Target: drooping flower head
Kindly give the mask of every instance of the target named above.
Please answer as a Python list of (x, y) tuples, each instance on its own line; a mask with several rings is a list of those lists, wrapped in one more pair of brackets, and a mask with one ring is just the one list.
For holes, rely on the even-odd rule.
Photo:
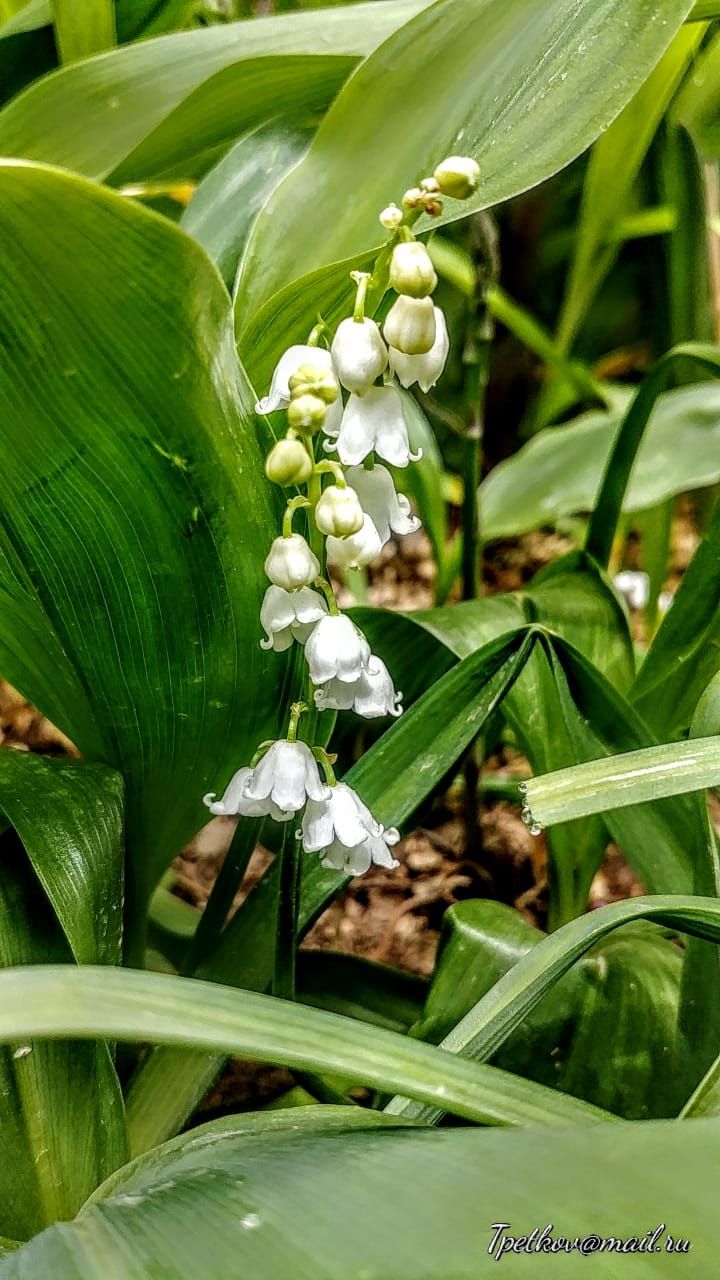
[(384, 460), (398, 467), (406, 467), (410, 461), (417, 461), (421, 454), (411, 454), (401, 398), (397, 389), (391, 386), (372, 387), (362, 396), (350, 395), (343, 416), (339, 434), (334, 445), (326, 444), (326, 449), (335, 448), (342, 463), (348, 466), (359, 465), (373, 450)]
[(261, 624), (266, 634), (266, 639), (259, 640), (262, 648), (283, 652), (289, 648), (295, 640), (304, 645), (316, 623), (327, 614), (327, 605), (322, 595), (308, 587), (302, 587), (296, 590), (289, 591), (272, 584), (266, 590), (260, 613)]
[(244, 798), (265, 805), (264, 812), (271, 814), (273, 805), (281, 810), (295, 813), (302, 809), (308, 799), (320, 801), (329, 799), (330, 788), (321, 781), (318, 766), (308, 745), (299, 741), (280, 740), (273, 743), (253, 770), (243, 789)]
[(332, 679), (348, 682), (357, 680), (362, 671), (366, 670), (371, 656), (370, 647), (364, 635), (346, 615), (327, 615), (317, 623), (305, 645), (305, 655), (313, 684), (321, 685)]
[(397, 492), (390, 472), (381, 465), (377, 464), (370, 469), (360, 466), (351, 467), (347, 470), (346, 477), (358, 496), (363, 510), (370, 517), (383, 547), (393, 532), (400, 535), (416, 532), (421, 526), (420, 520), (411, 514), (409, 499), (405, 495)]

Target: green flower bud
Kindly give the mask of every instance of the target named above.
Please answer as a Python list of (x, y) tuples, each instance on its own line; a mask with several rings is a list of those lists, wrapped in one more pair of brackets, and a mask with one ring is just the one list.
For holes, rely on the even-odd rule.
[(406, 355), (423, 355), (430, 351), (434, 345), (436, 334), (436, 322), (434, 306), (431, 297), (413, 298), (401, 294), (392, 307), (385, 321), (384, 332), (385, 339), (390, 347)]
[(282, 486), (306, 484), (313, 472), (313, 463), (304, 445), (299, 440), (282, 439), (274, 445), (267, 457), (265, 465), (265, 471), (269, 481)]
[(317, 396), (327, 404), (335, 403), (339, 394), (339, 389), (337, 381), (332, 371), (308, 363), (302, 365), (289, 379), (289, 388), (292, 400), (306, 394)]
[(312, 435), (322, 427), (327, 413), (327, 403), (317, 395), (305, 393), (293, 398), (287, 410), (287, 418), (289, 426), (294, 430), (305, 435)]
[(434, 172), (434, 177), (442, 194), (457, 199), (467, 199), (473, 194), (478, 185), (480, 174), (479, 166), (471, 157), (463, 156), (452, 156), (447, 158), (438, 165)]
[(353, 488), (330, 485), (323, 492), (315, 509), (315, 521), (318, 528), (325, 536), (345, 537), (358, 532), (363, 526), (364, 514), (357, 494)]
[(392, 253), (389, 272), (390, 285), (400, 294), (416, 298), (422, 298), (432, 293), (437, 284), (437, 276), (426, 248), (420, 241), (407, 241), (396, 244)]

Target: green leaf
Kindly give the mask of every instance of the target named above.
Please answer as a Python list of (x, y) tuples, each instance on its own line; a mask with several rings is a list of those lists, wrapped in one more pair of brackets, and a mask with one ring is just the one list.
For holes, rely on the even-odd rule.
[(636, 679), (631, 695), (634, 703), (659, 737), (668, 738), (687, 730), (699, 698), (720, 667), (720, 505), (718, 505), (674, 598), (672, 607), (665, 616)]
[[(361, 1280), (370, 1275), (396, 1278), (413, 1276), (421, 1259), (423, 1280), (478, 1280), (497, 1275), (501, 1244), (489, 1253), (499, 1223), (510, 1223), (501, 1238), (544, 1232), (558, 1240), (588, 1239), (587, 1254), (605, 1237), (647, 1246), (657, 1229), (658, 1252), (628, 1268), (640, 1276), (675, 1277), (691, 1265), (696, 1276), (712, 1275), (716, 1254), (713, 1177), (720, 1127), (714, 1120), (580, 1127), (561, 1131), (481, 1132), (472, 1129), (423, 1131), (349, 1122), (343, 1107), (334, 1125), (315, 1126), (315, 1107), (273, 1116), (274, 1125), (254, 1133), (249, 1122), (206, 1126), (156, 1152), (150, 1164), (138, 1163), (107, 1184), (72, 1224), (58, 1225), (2, 1264), (2, 1280), (76, 1280), (162, 1276), (167, 1280), (206, 1280), (210, 1257), (215, 1275), (292, 1276), (299, 1280)], [(626, 1269), (613, 1244), (593, 1258), (557, 1248), (550, 1261), (504, 1252), (502, 1269), (514, 1280), (532, 1269), (565, 1278), (618, 1276)], [(667, 1236), (689, 1240), (690, 1255), (678, 1259), (667, 1251)], [(338, 1187), (342, 1188), (343, 1212), (338, 1214)]]
[(238, 141), (200, 183), (179, 224), (201, 244), (217, 266), (228, 288), (232, 289), (238, 263), (252, 222), (278, 181), (301, 156), (311, 136), (310, 130), (275, 120), (252, 131)]
[(51, 0), (57, 43), (62, 62), (67, 63), (110, 49), (116, 44), (115, 16), (113, 0)]
[(720, 349), (703, 343), (684, 343), (675, 347), (661, 357), (639, 387), (620, 424), (608, 458), (601, 486), (589, 525), (586, 546), (588, 552), (602, 565), (608, 563), (625, 496), (642, 440), (656, 400), (667, 384), (678, 363), (687, 359), (720, 376)]
[(330, 101), (354, 65), (427, 0), (390, 0), (390, 4), (349, 6), (333, 12), (331, 49), (327, 53), (327, 18), (322, 14), (307, 12), (223, 24), (145, 41), (60, 71), (33, 86), (0, 113), (0, 151), (7, 156), (21, 156), (64, 166), (91, 177), (130, 181), (153, 177), (220, 143), (228, 145), (248, 129), (289, 110), (304, 120), (309, 110), (322, 108)]
[(447, 1109), (478, 1123), (576, 1123), (585, 1118), (603, 1118), (601, 1112), (491, 1068), (480, 1068), (402, 1035), (321, 1010), (197, 980), (126, 969), (37, 965), (0, 973), (0, 1042), (59, 1036), (93, 1037), (193, 1046), (298, 1068), (349, 1076), (384, 1090), (399, 1089), (424, 1101), (445, 1100)]
[[(673, 1114), (669, 1088), (663, 1091), (663, 1080), (676, 1036), (682, 953), (656, 930), (631, 925), (607, 937), (582, 958), (552, 988), (503, 1045), (493, 1059), (495, 1065), (589, 1100), (626, 1118), (655, 1118)], [(469, 900), (452, 906), (444, 916), (440, 951), (423, 1015), (411, 1033), (436, 1044), (512, 966), (542, 940), (543, 935), (514, 910), (498, 902)]]
[(558, 340), (563, 351), (570, 348), (604, 279), (616, 258), (621, 245), (611, 239), (614, 226), (626, 209), (630, 194), (660, 121), (704, 35), (704, 28), (697, 23), (680, 29), (657, 65), (619, 116), (594, 145), (584, 179), (582, 201), (575, 248), (558, 325)]
[[(447, 221), (496, 204), (544, 180), (576, 157), (602, 132), (641, 85), (692, 7), (687, 0), (561, 0), (549, 12), (544, 0), (440, 0), (403, 26), (361, 65), (327, 113), (305, 160), (285, 179), (260, 215), (249, 242), (239, 297), (257, 307), (302, 273), (365, 251), (378, 243), (377, 213), (450, 153), (472, 154), (481, 168), (477, 194), (467, 203), (450, 201), (442, 218)], [(299, 219), (297, 210), (306, 208), (309, 214)]]
[[(720, 103), (720, 90), (718, 82), (718, 71), (720, 67), (720, 35), (716, 33), (707, 42), (695, 65), (694, 74), (687, 79), (673, 106), (671, 118), (674, 123), (682, 125), (692, 137), (704, 160), (714, 160), (720, 153), (720, 127), (718, 117), (718, 107)], [(707, 16), (714, 17), (719, 16), (717, 12)], [(720, 10), (716, 3), (713, 8)]]
[[(486, 1060), (492, 1056), (555, 983), (581, 957), (610, 933), (622, 925), (641, 920), (651, 920), (663, 925), (716, 943), (720, 941), (720, 904), (716, 898), (668, 896), (629, 899), (603, 907), (566, 924), (532, 948), (482, 997), (441, 1042), (445, 1050), (478, 1060)], [(395, 1098), (386, 1109), (387, 1114), (398, 1114), (428, 1120), (437, 1118), (438, 1112), (416, 1106), (401, 1098)], [(671, 1060), (668, 1064), (668, 1074), (674, 1068)]]
[[(246, 756), (276, 722), (284, 665), (258, 645), (258, 609), (265, 585), (261, 559), (277, 524), (253, 427), (251, 392), (235, 357), (227, 292), (200, 248), (170, 223), (97, 186), (50, 169), (10, 162), (0, 165), (0, 251), (5, 261), (0, 321), (7, 343), (0, 367), (0, 393), (5, 407), (0, 462), (0, 670), (68, 733), (85, 754), (117, 766), (127, 783), (128, 923), (140, 930), (146, 898), (173, 854), (203, 821), (202, 793)], [(50, 218), (56, 230), (50, 239), (42, 228)]]
[(426, 993), (427, 981), (413, 974), (370, 961), (358, 955), (303, 948), (297, 953), (298, 1000), (317, 1008), (323, 1008), (397, 1031), (404, 1032), (418, 1019)]
[(526, 799), (536, 821), (544, 825), (671, 796), (679, 795), (720, 785), (720, 737), (711, 737), (682, 742), (668, 743), (599, 759), (531, 779), (527, 785)]
[[(623, 416), (621, 412), (592, 411), (567, 424), (541, 430), (511, 458), (495, 467), (482, 483), (478, 492), (485, 539), (514, 536), (577, 513), (592, 512), (597, 504), (601, 484)], [(622, 504), (623, 512), (637, 512), (656, 505), (677, 494), (717, 483), (720, 477), (720, 384), (704, 382), (657, 395)]]
[[(0, 878), (0, 965), (4, 968), (53, 962), (118, 962), (122, 889), (120, 780), (107, 769), (75, 763), (66, 764), (8, 750), (0, 752), (0, 810), (15, 828), (1, 838), (3, 872)], [(53, 1220), (74, 1214), (97, 1184), (121, 1163), (127, 1151), (120, 1087), (105, 1044), (21, 1039), (11, 1048), (0, 1049), (0, 1118), (4, 1157), (0, 1173), (0, 1234), (26, 1238)]]

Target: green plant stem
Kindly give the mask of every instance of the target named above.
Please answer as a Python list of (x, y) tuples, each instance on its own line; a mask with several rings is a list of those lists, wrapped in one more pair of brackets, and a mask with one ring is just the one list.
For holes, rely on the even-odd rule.
[(301, 845), (295, 834), (294, 822), (285, 825), (280, 853), (280, 872), (277, 919), (276, 945), (272, 992), (277, 997), (289, 1000), (295, 1000), (295, 979), (301, 869)]
[(188, 946), (180, 971), (185, 977), (193, 974), (211, 952), (223, 928), (233, 901), (240, 887), (255, 847), (260, 838), (263, 823), (262, 819), (254, 820), (241, 817), (203, 912), (194, 935)]

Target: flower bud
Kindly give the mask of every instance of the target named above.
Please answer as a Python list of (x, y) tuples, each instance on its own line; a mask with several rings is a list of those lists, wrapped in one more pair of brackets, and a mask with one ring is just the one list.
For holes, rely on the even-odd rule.
[(479, 166), (471, 157), (463, 156), (452, 156), (447, 158), (438, 165), (434, 172), (434, 177), (442, 194), (457, 199), (467, 199), (473, 194), (478, 185), (480, 174)]
[(274, 445), (267, 457), (265, 465), (265, 471), (269, 481), (282, 486), (306, 484), (313, 472), (313, 464), (304, 445), (299, 440), (282, 439)]
[(337, 329), (332, 345), (332, 356), (340, 381), (348, 391), (360, 394), (365, 393), (387, 366), (388, 354), (377, 325), (374, 321), (368, 318), (358, 321), (350, 317), (341, 322)]
[(422, 206), (424, 201), (424, 194), (420, 187), (414, 187), (407, 190), (404, 194), (402, 200), (402, 204), (404, 208), (412, 210)]
[(379, 216), (379, 222), (386, 230), (396, 230), (403, 220), (403, 214), (401, 209), (393, 203), (383, 209)]
[(287, 410), (287, 420), (290, 427), (294, 430), (306, 435), (311, 435), (318, 431), (323, 425), (327, 410), (327, 405), (324, 399), (312, 394), (303, 394), (291, 400)]
[(309, 585), (320, 576), (320, 563), (311, 550), (304, 537), (298, 534), (292, 534), (288, 537), (280, 536), (273, 541), (264, 566), (265, 572), (272, 583), (288, 591), (293, 591)]
[(399, 294), (422, 299), (433, 292), (437, 284), (437, 276), (426, 248), (420, 241), (406, 241), (398, 244), (394, 247), (391, 258), (389, 273), (390, 284)]
[(427, 353), (434, 345), (436, 333), (436, 322), (433, 304), (431, 297), (415, 298), (400, 295), (388, 313), (384, 326), (385, 341), (396, 350), (408, 355), (418, 355)]
[(303, 365), (289, 378), (289, 389), (293, 400), (305, 394), (309, 394), (320, 398), (327, 404), (332, 404), (337, 400), (339, 393), (338, 383), (332, 371), (318, 366), (308, 363)]
[(318, 528), (325, 536), (344, 537), (356, 533), (362, 528), (364, 516), (357, 494), (352, 488), (330, 485), (323, 492), (315, 509), (315, 521)]

